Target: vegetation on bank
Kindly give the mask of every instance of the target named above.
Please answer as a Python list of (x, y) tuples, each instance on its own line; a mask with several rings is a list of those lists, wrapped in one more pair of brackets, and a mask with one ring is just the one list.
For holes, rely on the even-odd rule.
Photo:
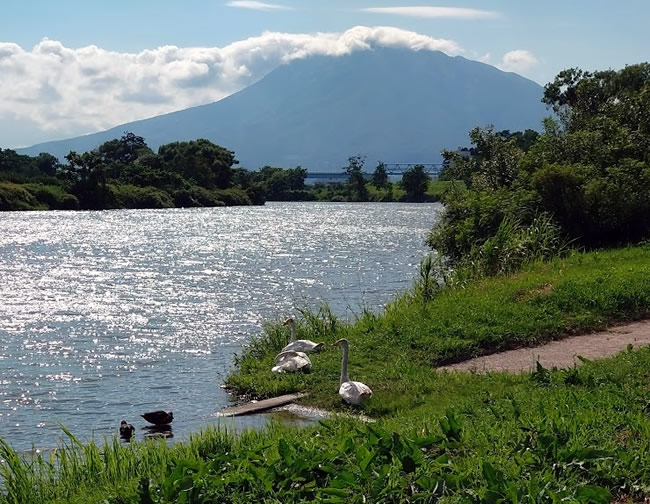
[(610, 70), (592, 73), (572, 69), (561, 72), (554, 81), (546, 85), (543, 101), (553, 108), (557, 119), (547, 118), (542, 135), (525, 139), (518, 135), (510, 136), (495, 132), (492, 128), (475, 128), (470, 134), (474, 155), (462, 157), (457, 153), (445, 153), (450, 162), (449, 176), (463, 180), (466, 186), (453, 185), (444, 195), (445, 208), (440, 225), (430, 235), (429, 244), (453, 262), (464, 262), (497, 235), (504, 220), (516, 221), (522, 229), (531, 226), (543, 215), (556, 225), (562, 238), (587, 247), (615, 246), (622, 243), (633, 243), (650, 235), (650, 119), (650, 63), (627, 66), (621, 71)]
[(314, 371), (306, 375), (278, 375), (270, 373), (274, 357), (287, 342), (286, 328), (271, 324), (259, 339), (253, 340), (236, 362), (236, 370), (227, 378), (227, 384), (238, 394), (259, 398), (297, 391), (309, 391), (307, 403), (333, 410), (344, 409), (336, 393), (340, 370), (340, 352), (327, 345), (344, 336), (350, 341), (350, 376), (371, 386), (375, 394), (364, 406), (364, 412), (375, 417), (407, 411), (432, 399), (438, 378), (431, 370), (437, 366), (489, 352), (537, 344), (567, 335), (601, 329), (612, 323), (647, 317), (650, 312), (650, 249), (648, 245), (623, 249), (572, 254), (547, 262), (536, 262), (511, 275), (486, 278), (441, 288), (424, 268), (417, 286), (387, 305), (382, 314), (364, 311), (350, 324), (343, 323), (326, 310), (316, 314), (304, 311), (304, 318), (297, 328), (298, 337), (326, 343), (324, 351), (313, 357)]
[(241, 184), (237, 176), (236, 161), (233, 152), (205, 140), (172, 143), (161, 146), (156, 154), (149, 148), (143, 138), (127, 132), (123, 137), (106, 142), (93, 151), (80, 154), (70, 151), (64, 164), (52, 155), (43, 153), (36, 157), (20, 155), (10, 149), (0, 150), (0, 210), (86, 209), (187, 207), (264, 204), (264, 196), (257, 186)]
[(435, 182), (426, 174), (422, 165), (413, 166), (398, 183), (390, 182), (384, 165), (380, 163), (369, 181), (362, 172), (363, 158), (359, 156), (350, 157), (350, 166), (344, 168), (350, 177), (346, 183), (323, 183), (306, 187), (307, 170), (299, 166), (293, 169), (265, 166), (255, 172), (233, 166), (238, 163), (233, 152), (204, 139), (162, 145), (155, 154), (141, 137), (126, 132), (123, 137), (106, 142), (93, 151), (80, 154), (70, 151), (64, 164), (46, 152), (34, 157), (18, 154), (11, 149), (0, 150), (0, 210), (55, 210), (133, 208), (205, 207), (262, 204), (267, 200), (280, 201), (411, 201), (415, 202), (438, 201), (450, 182)]

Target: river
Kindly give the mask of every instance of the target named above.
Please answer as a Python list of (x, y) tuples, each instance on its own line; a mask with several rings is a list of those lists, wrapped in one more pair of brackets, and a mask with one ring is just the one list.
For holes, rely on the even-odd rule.
[(155, 409), (174, 410), (173, 439), (182, 439), (205, 424), (219, 422), (215, 413), (230, 403), (220, 386), (232, 365), (232, 357), (251, 336), (260, 333), (263, 322), (297, 315), (296, 308), (327, 302), (336, 314), (349, 319), (365, 307), (377, 311), (395, 294), (412, 286), (420, 259), (428, 252), (423, 240), (443, 208), (438, 204), (268, 203), (263, 207), (250, 207), (82, 212), (0, 212), (0, 435), (17, 450), (46, 449), (56, 446), (63, 424), (82, 439), (102, 440), (115, 434), (122, 418), (137, 426), (137, 439), (145, 423), (138, 414)]

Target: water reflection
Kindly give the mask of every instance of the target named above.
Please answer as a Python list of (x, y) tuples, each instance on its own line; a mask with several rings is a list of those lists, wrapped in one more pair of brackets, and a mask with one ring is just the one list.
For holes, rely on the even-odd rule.
[[(424, 237), (436, 219), (439, 205), (278, 203), (259, 208), (190, 209), (90, 212), (14, 212), (1, 214), (0, 255), (0, 419), (0, 435), (18, 449), (54, 447), (62, 424), (83, 438), (113, 436), (121, 418), (140, 420), (139, 413), (163, 407), (175, 411), (174, 439), (181, 439), (204, 424), (217, 421), (210, 415), (228, 405), (229, 398), (220, 387), (231, 365), (232, 357), (265, 320), (285, 318), (298, 306), (314, 306), (326, 300), (337, 315), (351, 316), (366, 308), (378, 309), (396, 292), (410, 286), (420, 258), (426, 251)], [(133, 422), (138, 432), (145, 423)]]

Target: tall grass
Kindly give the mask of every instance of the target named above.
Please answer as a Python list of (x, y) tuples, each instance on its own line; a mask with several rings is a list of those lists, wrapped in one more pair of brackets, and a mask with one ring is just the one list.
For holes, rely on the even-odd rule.
[(496, 232), (481, 245), (472, 248), (471, 253), (453, 265), (453, 270), (445, 271), (446, 284), (450, 286), (461, 285), (474, 280), (491, 276), (506, 275), (519, 271), (524, 265), (540, 261), (547, 261), (555, 257), (562, 257), (571, 252), (570, 242), (562, 237), (561, 230), (547, 214), (541, 214), (534, 218), (532, 224), (524, 226), (517, 218), (507, 217), (502, 220)]

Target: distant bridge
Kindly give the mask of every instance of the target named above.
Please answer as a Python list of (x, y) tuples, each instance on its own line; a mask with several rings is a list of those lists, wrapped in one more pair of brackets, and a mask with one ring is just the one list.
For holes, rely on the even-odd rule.
[[(401, 176), (408, 170), (417, 165), (422, 165), (426, 173), (433, 178), (437, 178), (440, 174), (443, 167), (443, 163), (385, 163), (386, 170), (388, 175)], [(311, 179), (344, 180), (348, 178), (348, 174), (345, 171), (335, 172), (308, 171), (307, 178)], [(363, 172), (364, 178), (371, 178), (373, 174), (372, 172)]]

